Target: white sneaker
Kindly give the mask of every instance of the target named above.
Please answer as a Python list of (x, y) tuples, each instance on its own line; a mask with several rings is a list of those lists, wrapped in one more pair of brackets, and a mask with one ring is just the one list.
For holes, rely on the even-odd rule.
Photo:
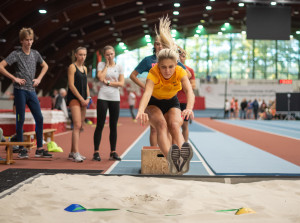
[(80, 154), (79, 154), (83, 160), (86, 160), (86, 157)]
[(73, 156), (74, 160), (72, 161), (77, 162), (83, 162), (83, 160), (80, 155), (79, 153), (74, 153)]
[[(68, 158), (69, 159), (71, 160), (74, 159), (74, 153), (72, 152), (70, 152)], [(86, 160), (86, 157), (80, 154), (79, 154), (83, 160)]]

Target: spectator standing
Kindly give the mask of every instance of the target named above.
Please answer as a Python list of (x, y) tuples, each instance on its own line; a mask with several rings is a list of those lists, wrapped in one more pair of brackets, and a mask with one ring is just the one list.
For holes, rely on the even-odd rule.
[(89, 89), (87, 82), (87, 68), (84, 64), (87, 54), (87, 49), (84, 47), (78, 47), (75, 51), (75, 58), (76, 58), (75, 62), (70, 65), (68, 69), (68, 83), (69, 87), (67, 95), (67, 104), (69, 105), (71, 112), (73, 124), (71, 150), (68, 158), (76, 162), (82, 162), (87, 157), (82, 156), (79, 151), (79, 144), (80, 130), (84, 123), (86, 112), (86, 108), (89, 103), (91, 99)]
[(255, 98), (252, 104), (253, 112), (255, 120), (257, 120), (258, 116), (259, 105), (257, 99)]
[(234, 106), (234, 118), (238, 118), (239, 114), (239, 108), (238, 99), (235, 99)]
[[(25, 119), (25, 107), (27, 104), (35, 120), (36, 125), (37, 149), (34, 157), (39, 157), (52, 158), (52, 155), (43, 149), (43, 118), (38, 98), (34, 88), (38, 87), (41, 81), (48, 69), (48, 65), (42, 58), (38, 51), (31, 49), (34, 39), (34, 31), (30, 28), (22, 28), (19, 33), (19, 37), (22, 47), (9, 54), (0, 64), (0, 72), (13, 81), (14, 89), (14, 100), (16, 108), (16, 127), (17, 139), (19, 142), (23, 142), (23, 126)], [(28, 158), (27, 150), (20, 146), (20, 152), (18, 155), (19, 158)], [(10, 66), (14, 64), (15, 66), (15, 75), (8, 72), (5, 68), (8, 64)], [(36, 79), (36, 67), (38, 63), (42, 68), (40, 73)]]
[(252, 101), (251, 98), (248, 102), (247, 106), (247, 110), (246, 115), (247, 119), (251, 119), (252, 117), (253, 108), (252, 105)]
[(100, 89), (98, 94), (97, 107), (97, 125), (94, 134), (94, 149), (93, 160), (98, 161), (102, 161), (99, 152), (99, 148), (102, 136), (102, 132), (105, 124), (107, 110), (109, 110), (109, 122), (110, 134), (109, 138), (110, 144), (110, 160), (121, 160), (121, 159), (116, 152), (117, 134), (117, 125), (119, 117), (120, 107), (120, 96), (119, 87), (124, 87), (124, 74), (123, 67), (115, 63), (114, 59), (115, 57), (115, 49), (111, 46), (104, 46), (103, 52), (106, 62), (100, 62), (98, 65), (98, 69), (97, 76), (100, 81)]
[(235, 99), (233, 96), (230, 102), (230, 118), (234, 118), (235, 114)]
[(244, 98), (240, 105), (240, 109), (241, 107), (240, 112), (240, 119), (246, 119), (247, 106), (248, 104), (246, 98)]

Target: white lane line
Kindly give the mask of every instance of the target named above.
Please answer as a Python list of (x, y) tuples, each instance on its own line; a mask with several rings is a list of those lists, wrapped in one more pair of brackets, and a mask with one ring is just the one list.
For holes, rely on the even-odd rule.
[[(144, 131), (125, 151), (121, 156), (122, 160), (123, 158), (123, 156), (124, 158), (127, 154), (133, 147), (146, 133), (149, 129), (151, 127), (147, 127)], [(110, 173), (116, 166), (120, 161), (115, 161), (114, 164), (103, 174), (110, 174)]]
[[(210, 176), (211, 175), (215, 175), (211, 169), (209, 167), (201, 155), (191, 142), (189, 142), (192, 147), (194, 152), (204, 167)], [(200, 162), (198, 161), (190, 161), (193, 162)]]

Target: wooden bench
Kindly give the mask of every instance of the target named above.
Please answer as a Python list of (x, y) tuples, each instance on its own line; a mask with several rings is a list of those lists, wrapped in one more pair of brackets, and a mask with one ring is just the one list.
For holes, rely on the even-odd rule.
[(7, 146), (6, 155), (6, 160), (4, 160), (0, 161), (0, 163), (5, 164), (3, 163), (7, 164), (11, 164), (15, 162), (13, 159), (13, 148), (11, 147), (16, 146), (23, 146), (28, 148), (32, 148), (34, 144), (33, 142), (0, 142), (0, 146)]
[[(49, 137), (50, 137), (50, 141), (54, 141), (54, 131), (55, 133), (57, 129), (44, 129), (43, 132), (43, 137), (46, 142)], [(31, 142), (31, 137), (34, 136), (35, 141), (36, 139), (36, 133), (35, 131), (31, 131), (29, 132), (24, 132), (23, 135), (24, 138), (23, 139), (24, 142)], [(34, 147), (32, 145), (32, 147), (30, 149)]]
[(159, 147), (144, 146), (142, 149), (141, 154), (141, 174), (169, 174), (169, 170), (167, 161), (166, 159), (159, 148)]

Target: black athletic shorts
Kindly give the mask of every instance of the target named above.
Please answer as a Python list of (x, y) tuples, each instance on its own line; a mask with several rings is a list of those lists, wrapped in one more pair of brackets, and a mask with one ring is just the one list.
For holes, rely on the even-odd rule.
[(161, 100), (154, 98), (156, 97), (151, 96), (150, 101), (149, 100), (148, 106), (151, 105), (153, 105), (157, 107), (161, 110), (163, 114), (167, 113), (169, 110), (170, 109), (174, 107), (180, 109), (180, 104), (178, 99), (176, 95), (173, 98), (169, 99), (161, 99)]
[[(186, 103), (180, 103), (180, 107), (181, 111), (185, 110), (187, 105)], [(189, 121), (189, 117), (188, 119), (185, 117), (184, 121)]]

